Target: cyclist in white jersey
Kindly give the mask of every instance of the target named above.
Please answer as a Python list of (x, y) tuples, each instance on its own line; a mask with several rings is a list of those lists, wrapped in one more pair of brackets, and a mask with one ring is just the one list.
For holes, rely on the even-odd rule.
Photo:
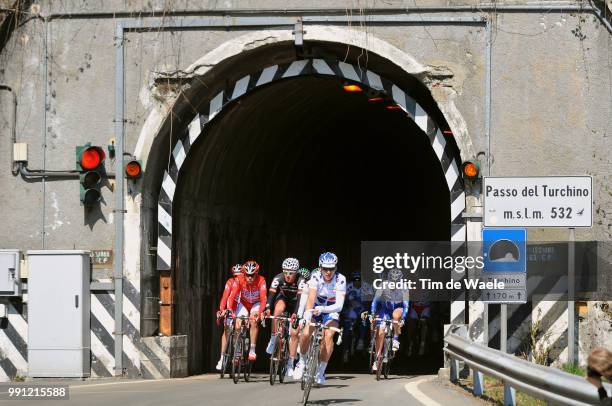
[[(338, 259), (334, 253), (326, 252), (319, 257), (319, 270), (313, 273), (308, 283), (308, 293), (306, 303), (301, 302), (298, 316), (302, 315), (306, 323), (300, 339), (300, 359), (294, 371), (293, 379), (301, 379), (305, 365), (305, 354), (309, 347), (312, 329), (308, 322), (313, 321), (337, 328), (339, 324), (339, 314), (344, 304), (346, 289), (346, 277), (336, 272)], [(320, 352), (320, 361), (315, 380), (317, 384), (322, 385), (325, 381), (325, 370), (333, 351), (334, 341), (333, 343), (334, 331), (330, 330), (325, 330)]]

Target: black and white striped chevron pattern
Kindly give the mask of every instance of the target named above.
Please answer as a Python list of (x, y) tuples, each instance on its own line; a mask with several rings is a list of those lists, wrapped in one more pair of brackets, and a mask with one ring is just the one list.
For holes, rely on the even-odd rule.
[[(123, 360), (123, 372), (125, 376), (132, 377), (148, 376), (146, 377), (164, 377), (165, 370), (161, 367), (157, 368), (155, 364), (140, 365), (141, 356), (155, 356), (147, 346), (142, 344), (140, 334), (140, 291), (138, 278), (125, 275), (123, 286)], [(109, 377), (114, 375), (115, 364), (114, 353), (114, 332), (115, 296), (113, 292), (95, 291), (91, 293), (90, 337), (91, 341), (91, 377)], [(0, 381), (9, 381), (18, 376), (27, 376), (27, 307), (20, 303), (8, 303), (8, 319), (0, 327)]]
[(169, 270), (172, 262), (172, 205), (176, 186), (181, 167), (185, 161), (191, 147), (204, 132), (206, 126), (223, 108), (226, 104), (244, 95), (255, 88), (283, 79), (306, 75), (320, 75), (335, 76), (357, 82), (387, 94), (398, 104), (428, 137), (431, 145), (441, 164), (450, 193), (452, 236), (453, 241), (465, 241), (465, 227), (462, 221), (461, 214), (465, 207), (465, 196), (459, 172), (459, 159), (454, 153), (439, 127), (419, 104), (405, 92), (390, 81), (369, 70), (336, 60), (308, 59), (281, 65), (273, 65), (253, 74), (245, 76), (213, 96), (202, 109), (203, 113), (196, 116), (173, 147), (168, 169), (164, 174), (158, 204), (157, 270)]
[(27, 323), (27, 316), (24, 311), (24, 307), (22, 303), (7, 303), (8, 318), (0, 326), (0, 382), (5, 381), (9, 381), (18, 376), (27, 376), (27, 336), (28, 332)]

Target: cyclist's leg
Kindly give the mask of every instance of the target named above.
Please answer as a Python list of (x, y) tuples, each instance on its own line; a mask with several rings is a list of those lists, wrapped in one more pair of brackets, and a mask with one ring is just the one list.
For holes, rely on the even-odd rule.
[[(400, 306), (399, 308), (394, 309), (392, 316), (393, 316), (393, 320), (398, 321), (400, 321), (403, 310)], [(401, 326), (398, 324), (394, 324), (394, 335), (398, 337), (401, 333)]]
[(227, 324), (226, 319), (223, 319), (223, 332), (221, 338), (221, 345), (220, 350), (221, 358), (222, 358), (225, 348), (227, 340), (228, 329), (228, 325)]
[[(399, 340), (399, 336), (401, 333), (401, 326), (398, 324), (393, 324), (394, 335), (393, 340), (393, 350), (396, 351), (398, 350), (400, 345)], [(395, 309), (394, 310), (392, 314), (393, 320), (400, 322), (403, 311), (404, 310), (400, 307), (399, 307)]]
[(299, 328), (295, 330), (292, 326), (290, 329), (290, 338), (289, 347), (290, 359), (295, 359), (297, 354), (297, 349), (299, 338), (300, 333)]
[[(385, 331), (385, 323), (379, 322), (377, 326), (376, 345), (376, 351), (378, 357), (382, 353)], [(376, 316), (376, 317), (384, 319), (391, 319), (391, 310), (387, 303), (384, 303), (379, 311)]]
[[(278, 329), (279, 324), (278, 320), (274, 319), (271, 323), (272, 327), (270, 340), (266, 349), (267, 354), (272, 354), (273, 349), (277, 338), (276, 333)], [(284, 311), (286, 307), (285, 300), (281, 298), (277, 298), (274, 305), (273, 315), (276, 317), (280, 316)]]
[[(324, 330), (323, 337), (323, 341), (320, 350), (320, 358), (319, 367), (317, 373), (317, 383), (322, 385), (325, 381), (325, 371), (334, 349), (334, 342), (333, 340), (335, 332), (331, 330)], [(338, 328), (339, 324), (339, 313), (331, 313), (323, 315), (323, 323), (329, 327), (333, 327)]]
[(301, 358), (300, 362), (302, 362), (302, 359), (305, 355), (309, 348), (311, 339), (312, 329), (309, 323), (312, 319), (305, 319), (306, 323), (301, 333), (299, 344), (300, 348), (300, 358)]
[[(285, 310), (287, 308), (286, 303), (284, 298), (278, 298), (275, 303), (273, 316), (277, 317), (281, 316)], [(273, 331), (277, 331), (280, 321), (274, 319), (273, 327), (274, 327)]]
[(255, 351), (257, 339), (259, 328), (259, 323), (255, 321), (255, 317), (259, 314), (260, 302), (253, 304), (249, 312), (250, 316), (250, 340), (249, 359), (254, 361), (255, 355)]
[[(293, 378), (297, 380), (301, 378), (305, 368), (306, 364), (306, 355), (308, 351), (310, 344), (312, 331), (312, 327), (308, 323), (312, 320), (308, 316), (312, 314), (308, 311), (305, 318), (306, 323), (303, 328), (300, 335), (299, 339), (300, 357), (299, 361), (294, 371)], [(316, 317), (312, 317), (312, 319), (316, 319)]]
[[(334, 348), (334, 344), (333, 339), (335, 332), (331, 330), (324, 330), (323, 337), (323, 342), (321, 346), (320, 352), (321, 356), (320, 357), (321, 361), (327, 363), (330, 358)], [(330, 313), (324, 315), (323, 320), (323, 324), (330, 327), (339, 327), (339, 317), (338, 313)]]

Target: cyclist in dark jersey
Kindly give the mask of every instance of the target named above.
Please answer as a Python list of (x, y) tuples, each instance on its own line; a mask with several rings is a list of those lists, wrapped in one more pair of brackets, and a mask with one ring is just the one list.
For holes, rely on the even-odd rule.
[[(285, 311), (292, 317), (297, 311), (299, 303), (298, 296), (300, 292), (300, 287), (304, 283), (302, 279), (298, 274), (299, 262), (296, 258), (286, 258), (282, 264), (283, 272), (276, 275), (272, 280), (268, 294), (266, 306), (265, 315), (268, 316), (273, 312), (273, 316), (281, 316)], [(266, 350), (267, 354), (271, 354), (276, 343), (276, 335), (272, 334)], [(288, 361), (288, 368), (287, 372), (292, 372), (293, 366), (293, 359), (290, 357)], [(277, 319), (272, 322), (272, 331), (275, 331), (277, 327)]]

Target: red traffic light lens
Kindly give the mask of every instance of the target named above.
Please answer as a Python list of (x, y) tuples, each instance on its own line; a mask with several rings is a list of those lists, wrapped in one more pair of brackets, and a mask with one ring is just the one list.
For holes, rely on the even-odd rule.
[(105, 156), (104, 152), (101, 148), (97, 147), (89, 147), (83, 151), (81, 158), (81, 167), (86, 170), (91, 170), (97, 168), (101, 163), (104, 160)]
[(465, 162), (463, 166), (463, 171), (464, 175), (470, 178), (473, 178), (478, 176), (478, 167), (472, 162)]
[(141, 166), (139, 162), (135, 161), (129, 161), (125, 166), (125, 172), (128, 177), (132, 178), (140, 176), (141, 172)]

